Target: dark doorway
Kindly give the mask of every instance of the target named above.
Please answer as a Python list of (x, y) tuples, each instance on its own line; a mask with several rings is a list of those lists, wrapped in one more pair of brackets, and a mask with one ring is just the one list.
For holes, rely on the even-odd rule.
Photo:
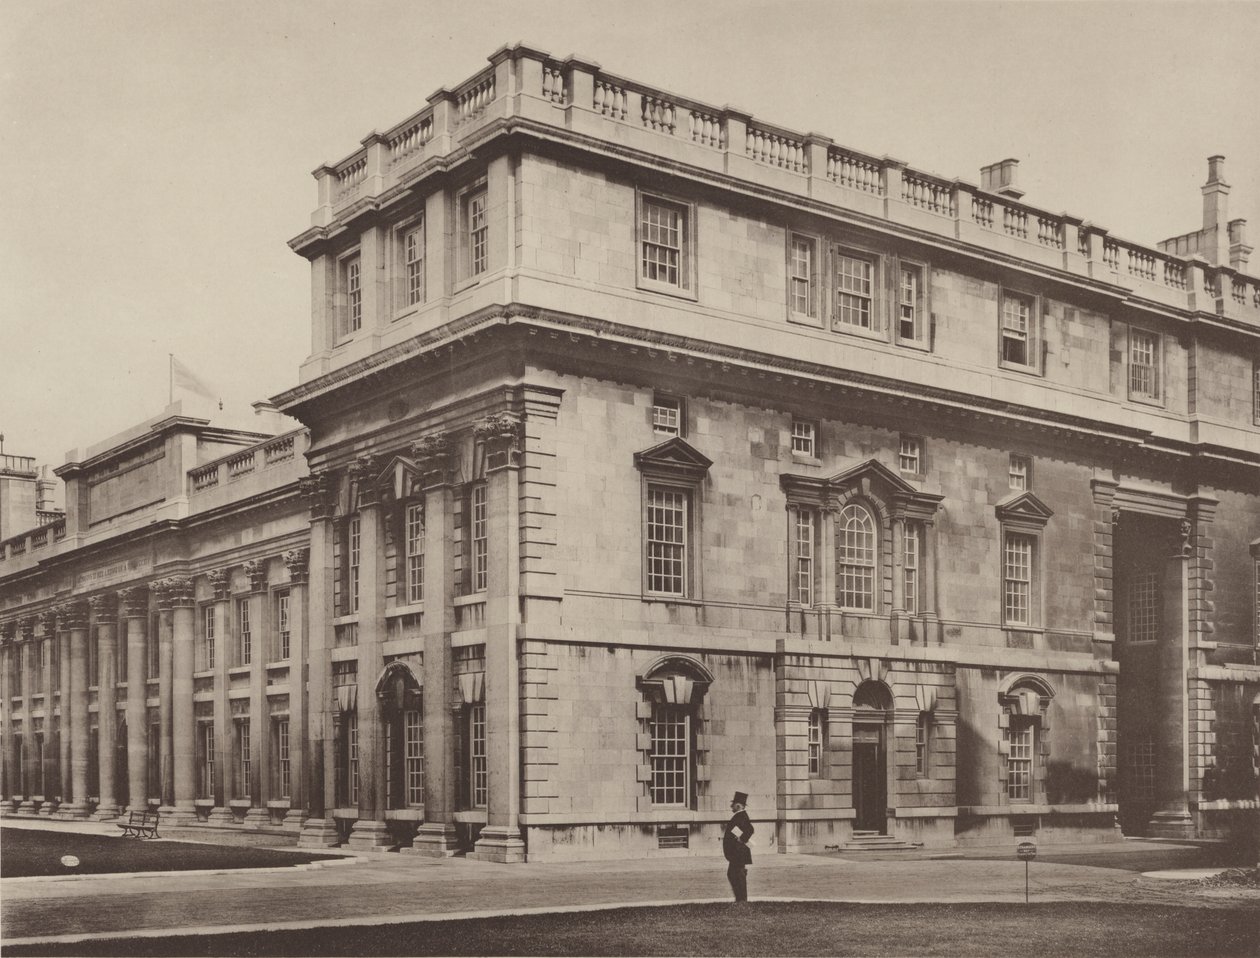
[(856, 815), (855, 829), (861, 831), (874, 831), (882, 834), (886, 833), (887, 818), (886, 814), (887, 798), (886, 767), (884, 757), (882, 726), (875, 725), (855, 725), (853, 741), (853, 784)]

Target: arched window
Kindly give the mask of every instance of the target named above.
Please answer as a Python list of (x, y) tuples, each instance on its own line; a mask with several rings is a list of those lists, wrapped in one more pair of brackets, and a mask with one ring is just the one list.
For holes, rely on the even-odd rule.
[(646, 767), (639, 778), (647, 784), (648, 796), (653, 805), (696, 808), (698, 769), (696, 744), (699, 724), (697, 710), (714, 677), (698, 662), (686, 656), (671, 656), (657, 661), (640, 676), (638, 686), (647, 701)]
[(875, 611), (876, 553), (877, 540), (874, 520), (868, 509), (858, 504), (851, 504), (844, 507), (838, 519), (836, 535), (837, 543), (838, 603), (844, 610)]
[(1046, 736), (1048, 731), (1046, 712), (1055, 692), (1041, 677), (1025, 674), (1008, 677), (999, 688), (999, 701), (1002, 708), (1002, 728), (1005, 756), (1005, 796), (1009, 803), (1033, 803), (1043, 800), (1045, 785), (1044, 779), (1048, 755)]

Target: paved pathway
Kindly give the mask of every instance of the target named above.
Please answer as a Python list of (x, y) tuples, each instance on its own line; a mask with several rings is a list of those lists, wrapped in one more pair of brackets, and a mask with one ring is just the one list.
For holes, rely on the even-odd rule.
[[(0, 883), (0, 938), (10, 944), (36, 940), (72, 942), (87, 936), (180, 933), (388, 922), (729, 899), (723, 861), (715, 857), (642, 861), (504, 865), (456, 859), (437, 860), (398, 854), (365, 854), (327, 866), (299, 871), (168, 873), (161, 876), (79, 876), (73, 880), (7, 879)], [(968, 849), (965, 859), (867, 860), (830, 856), (760, 854), (750, 872), (750, 897), (870, 902), (1016, 902), (1024, 899), (1024, 864), (1013, 859), (985, 860), (977, 856), (1001, 850)], [(1164, 901), (1208, 907), (1240, 904), (1240, 899), (1188, 894), (1185, 884), (1149, 881), (1133, 870), (1088, 865), (1088, 848), (1067, 848), (1072, 864), (1034, 862), (1030, 868), (1032, 900)], [(1143, 843), (1144, 850), (1161, 855), (1161, 866), (1179, 846)], [(1260, 896), (1248, 899), (1260, 909)]]

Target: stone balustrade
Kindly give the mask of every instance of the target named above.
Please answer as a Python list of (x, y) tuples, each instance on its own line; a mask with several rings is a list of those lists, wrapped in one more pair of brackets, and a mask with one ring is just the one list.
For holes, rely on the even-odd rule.
[(785, 198), (807, 197), (964, 241), (1036, 263), (1131, 288), (1172, 307), (1212, 312), (1234, 321), (1260, 325), (1260, 279), (1191, 256), (1183, 257), (1112, 237), (1107, 230), (1065, 213), (1051, 212), (965, 182), (910, 169), (900, 161), (852, 150), (814, 134), (795, 133), (728, 107), (713, 106), (614, 75), (579, 57), (558, 60), (544, 52), (520, 45), (496, 51), (489, 67), (450, 91), (443, 89), (429, 97), (429, 106), (382, 135), (372, 134), (361, 148), (341, 162), (316, 170), (320, 204), (312, 219), (316, 228), (331, 225), (336, 213), (368, 197), (378, 197), (400, 187), (409, 171), (428, 159), (448, 153), (485, 124), (515, 119), (574, 131), (649, 155), (661, 154), (710, 172), (724, 172), (785, 193)]
[(195, 495), (294, 459), (297, 454), (297, 443), (299, 436), (305, 436), (304, 430), (296, 430), (277, 437), (271, 438), (188, 471), (188, 494)]

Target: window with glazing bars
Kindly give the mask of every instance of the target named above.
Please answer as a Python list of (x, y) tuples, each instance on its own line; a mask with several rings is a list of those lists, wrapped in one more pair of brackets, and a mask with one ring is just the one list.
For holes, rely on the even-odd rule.
[(1008, 474), (1008, 484), (1010, 489), (1023, 491), (1029, 489), (1030, 465), (1030, 458), (1011, 453), (1009, 461)]
[(159, 636), (159, 615), (155, 613), (151, 615), (145, 638), (146, 662), (146, 680), (154, 680), (159, 678), (159, 651), (160, 647)]
[(161, 756), (160, 752), (161, 734), (161, 725), (155, 721), (151, 721), (147, 728), (146, 753), (146, 781), (147, 793), (146, 798), (161, 798)]
[(1157, 334), (1130, 327), (1129, 346), (1129, 395), (1140, 398), (1155, 399), (1159, 396), (1158, 368), (1159, 338)]
[(843, 609), (873, 611), (875, 607), (875, 592), (876, 540), (874, 522), (869, 512), (863, 506), (852, 504), (843, 509), (837, 523), (838, 578), (838, 602)]
[(241, 599), (237, 601), (238, 623), (238, 665), (249, 665), (252, 661), (252, 637), (249, 599)]
[(349, 791), (349, 801), (350, 805), (357, 805), (359, 798), (359, 758), (358, 725), (357, 711), (348, 714), (345, 720), (347, 724)]
[(203, 644), (201, 668), (205, 670), (215, 669), (216, 660), (215, 604), (210, 604), (203, 607)]
[(288, 719), (281, 719), (276, 721), (276, 746), (278, 769), (278, 790), (280, 798), (289, 798), (291, 793), (290, 725)]
[(215, 736), (213, 723), (202, 723), (200, 741), (202, 755), (200, 789), (200, 797), (204, 799), (214, 799), (215, 767)]
[(87, 653), (88, 663), (88, 686), (99, 686), (100, 678), (99, 629), (93, 626), (88, 633)]
[(1031, 302), (1024, 297), (1013, 294), (1006, 294), (1002, 299), (1001, 357), (1003, 361), (1022, 366), (1031, 366), (1033, 362), (1030, 346)]
[(424, 804), (423, 782), (423, 730), (420, 710), (412, 709), (404, 712), (405, 739), (404, 743), (407, 804), (412, 807)]
[(407, 600), (410, 604), (423, 601), (425, 527), (423, 504), (408, 504), (406, 511), (406, 566)]
[(1155, 745), (1150, 733), (1144, 733), (1128, 745), (1127, 753), (1128, 790), (1132, 798), (1140, 800), (1150, 800), (1155, 798), (1156, 767), (1156, 758)]
[(407, 305), (416, 305), (424, 300), (424, 234), (422, 225), (418, 225), (405, 232), (403, 239), (403, 255), (406, 289), (405, 300)]
[(906, 522), (904, 526), (904, 562), (903, 566), (904, 600), (906, 611), (912, 614), (918, 614), (920, 605), (919, 586), (919, 572), (921, 548), (920, 528), (917, 523)]
[(652, 420), (653, 432), (658, 435), (675, 436), (682, 435), (682, 401), (672, 397), (656, 396), (653, 401), (652, 412)]
[(469, 276), (476, 276), (486, 271), (488, 264), (487, 194), (484, 190), (469, 195), (466, 201), (466, 217), (469, 257)]
[(345, 310), (342, 323), (342, 335), (348, 335), (360, 329), (362, 324), (361, 258), (356, 255), (345, 260), (343, 264), (343, 285), (345, 296)]
[(687, 492), (650, 485), (648, 492), (647, 515), (647, 592), (655, 594), (685, 596), (687, 532)]
[(1004, 542), (1003, 606), (1005, 623), (1012, 625), (1031, 625), (1031, 602), (1033, 559), (1033, 537), (1017, 533), (1007, 533)]
[(656, 199), (644, 198), (642, 202), (641, 239), (641, 263), (642, 277), (647, 280), (681, 288), (684, 284), (684, 268), (685, 214), (681, 208)]
[(470, 791), (471, 803), (474, 808), (485, 808), (488, 801), (488, 776), (485, 703), (476, 703), (470, 709)]
[(866, 329), (875, 329), (873, 294), (874, 266), (873, 261), (842, 253), (837, 255), (837, 321), (841, 324)]
[(1012, 801), (1032, 801), (1032, 776), (1035, 741), (1035, 722), (1028, 716), (1010, 715), (1008, 731), (1007, 782), (1007, 796)]
[(690, 790), (690, 714), (684, 707), (656, 703), (653, 707), (650, 732), (650, 797), (653, 804), (683, 806), (688, 805)]
[(286, 660), (290, 658), (291, 652), (290, 607), (290, 593), (287, 589), (276, 593), (276, 621), (278, 644), (278, 660)]
[(352, 614), (357, 612), (359, 608), (359, 581), (361, 530), (361, 518), (356, 514), (349, 520), (347, 538), (348, 566), (348, 612)]
[(471, 553), (472, 565), (471, 585), (473, 593), (486, 591), (488, 580), (488, 532), (487, 487), (484, 482), (473, 486), (471, 497)]
[(795, 554), (794, 587), (797, 602), (804, 607), (813, 606), (814, 580), (815, 527), (815, 511), (804, 507), (797, 509), (794, 533)]
[(249, 719), (243, 719), (236, 722), (238, 763), (238, 775), (237, 790), (239, 798), (248, 798), (251, 794), (252, 779), (251, 774), (252, 768), (250, 751), (251, 745), (250, 736), (251, 732)]
[(920, 474), (922, 463), (922, 439), (912, 436), (901, 436), (899, 443), (899, 454), (898, 459), (900, 471), (905, 473)]
[(1129, 642), (1152, 642), (1158, 640), (1160, 628), (1160, 605), (1162, 601), (1162, 593), (1160, 587), (1160, 573), (1156, 570), (1138, 570), (1131, 576), (1128, 590), (1127, 629)]
[(916, 754), (916, 774), (922, 777), (926, 775), (928, 770), (928, 713), (920, 712), (916, 722), (916, 738), (915, 742)]
[(899, 320), (898, 335), (901, 339), (918, 340), (922, 338), (922, 327), (920, 303), (920, 274), (918, 268), (902, 266), (900, 272), (898, 315)]
[(821, 772), (821, 766), (823, 743), (823, 715), (821, 709), (812, 709), (809, 716), (808, 727), (808, 769), (811, 776), (819, 776)]
[(814, 242), (811, 238), (793, 235), (791, 243), (790, 260), (790, 307), (793, 312), (812, 317), (815, 313), (813, 284), (814, 266)]
[(817, 458), (817, 426), (814, 421), (793, 419), (791, 429), (791, 451), (795, 454), (813, 458)]

